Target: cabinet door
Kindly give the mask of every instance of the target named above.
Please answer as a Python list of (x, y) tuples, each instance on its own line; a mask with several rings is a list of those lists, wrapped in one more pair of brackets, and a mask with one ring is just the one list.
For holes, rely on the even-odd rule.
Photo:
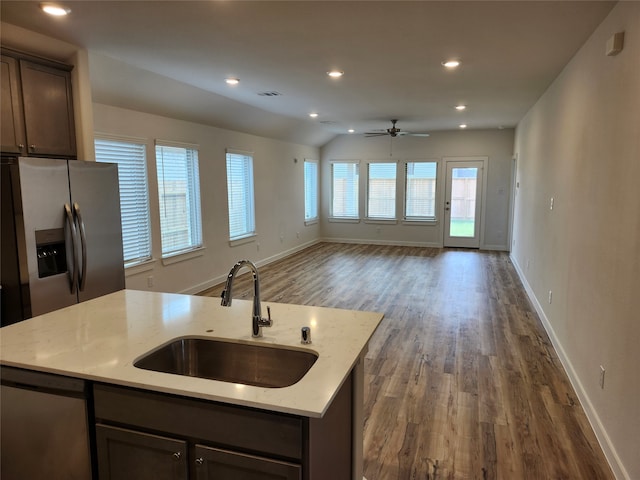
[(187, 446), (185, 441), (119, 428), (98, 424), (96, 430), (99, 480), (186, 480), (188, 476), (187, 469)]
[(20, 59), (20, 68), (27, 146), (29, 155), (45, 156), (50, 155), (71, 157), (76, 155), (75, 127), (74, 122), (70, 72)]
[(0, 64), (1, 71), (0, 84), (1, 96), (0, 100), (1, 110), (0, 127), (1, 151), (9, 153), (24, 153), (25, 140), (21, 99), (21, 93), (19, 89), (18, 70), (17, 60), (2, 54)]
[(235, 480), (298, 480), (302, 478), (300, 465), (229, 451), (208, 447), (201, 445), (195, 445), (196, 480), (212, 480), (216, 479)]

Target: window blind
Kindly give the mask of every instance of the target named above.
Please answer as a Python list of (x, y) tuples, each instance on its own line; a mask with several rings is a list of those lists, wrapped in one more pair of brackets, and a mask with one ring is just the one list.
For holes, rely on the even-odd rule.
[(305, 220), (312, 220), (318, 218), (318, 163), (314, 161), (309, 161), (305, 160), (304, 165), (304, 180)]
[(437, 169), (437, 162), (407, 162), (405, 169), (406, 192), (405, 205), (405, 218), (412, 220), (435, 220), (436, 183)]
[(160, 217), (162, 252), (163, 257), (172, 255), (180, 252), (194, 249), (202, 246), (202, 238), (198, 160), (198, 150), (180, 147), (160, 145), (156, 144), (156, 159)]
[(390, 219), (395, 219), (396, 213), (396, 163), (370, 163), (368, 167), (369, 171), (368, 180), (368, 200), (367, 215), (369, 218)]
[(123, 244), (124, 262), (130, 265), (143, 262), (151, 258), (151, 237), (145, 144), (96, 138), (95, 143), (95, 149), (96, 161), (103, 162), (116, 163), (118, 167)]
[(229, 226), (229, 235), (230, 241), (255, 235), (255, 217), (253, 171), (253, 157), (250, 155), (231, 152), (227, 151), (226, 157), (228, 202)]
[(358, 197), (359, 167), (358, 163), (352, 162), (339, 163), (337, 162), (332, 164), (332, 203), (331, 216), (337, 218), (358, 218)]

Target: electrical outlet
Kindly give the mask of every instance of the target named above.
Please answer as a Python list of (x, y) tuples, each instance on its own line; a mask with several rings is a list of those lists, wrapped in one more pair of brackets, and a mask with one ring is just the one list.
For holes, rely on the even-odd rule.
[(147, 286), (149, 287), (153, 287), (154, 285), (154, 277), (152, 276), (148, 276), (147, 279)]
[(552, 292), (550, 289), (548, 296), (548, 303), (551, 304), (552, 302)]
[(600, 365), (600, 376), (599, 381), (601, 390), (602, 389), (604, 389), (605, 379), (605, 370), (604, 366)]

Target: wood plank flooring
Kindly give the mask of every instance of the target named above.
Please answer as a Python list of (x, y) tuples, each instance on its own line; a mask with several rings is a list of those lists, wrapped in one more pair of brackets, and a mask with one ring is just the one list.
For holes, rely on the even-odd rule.
[[(365, 390), (364, 473), (368, 480), (418, 479), (422, 480), (467, 479), (491, 480), (558, 479), (600, 480), (614, 478), (576, 395), (506, 253), (444, 249), (323, 243), (260, 269), (263, 302), (268, 301), (385, 312), (385, 318), (372, 339), (365, 363)], [(234, 287), (234, 297), (252, 297), (252, 288), (248, 274), (241, 276)], [(202, 294), (220, 296), (221, 284)]]

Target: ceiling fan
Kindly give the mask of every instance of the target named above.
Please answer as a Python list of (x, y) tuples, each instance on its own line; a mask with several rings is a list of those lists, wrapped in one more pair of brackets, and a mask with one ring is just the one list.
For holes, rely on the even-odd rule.
[(427, 133), (414, 133), (403, 131), (399, 128), (396, 127), (397, 119), (391, 119), (392, 127), (385, 130), (384, 132), (383, 130), (371, 132), (366, 132), (365, 135), (367, 138), (370, 137), (389, 135), (393, 138), (400, 136), (414, 136), (427, 137), (430, 135)]

